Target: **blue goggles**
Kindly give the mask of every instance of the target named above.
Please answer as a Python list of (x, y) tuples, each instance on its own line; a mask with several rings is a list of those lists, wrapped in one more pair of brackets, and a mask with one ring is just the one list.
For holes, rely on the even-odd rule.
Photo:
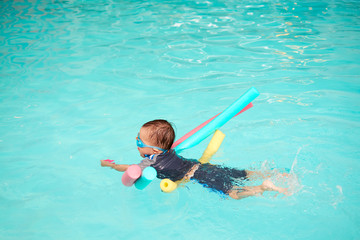
[(168, 151), (167, 150), (154, 146), (152, 146), (144, 144), (140, 138), (140, 134), (139, 136), (140, 133), (138, 133), (138, 135), (136, 139), (137, 146), (140, 148), (148, 147), (150, 148), (154, 148), (164, 152)]

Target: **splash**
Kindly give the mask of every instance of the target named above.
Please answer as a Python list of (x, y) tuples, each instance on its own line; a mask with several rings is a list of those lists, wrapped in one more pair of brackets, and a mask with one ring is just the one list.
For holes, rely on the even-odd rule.
[(276, 166), (274, 161), (265, 160), (260, 166), (256, 167), (252, 167), (252, 170), (258, 172), (257, 177), (251, 180), (255, 182), (260, 184), (265, 179), (270, 179), (270, 181), (278, 187), (287, 188), (287, 195), (293, 195), (298, 192), (303, 188), (296, 170), (298, 163), (298, 157), (301, 153), (302, 147), (299, 147), (289, 170), (289, 168), (282, 169), (277, 167)]
[(289, 174), (287, 178), (288, 192), (292, 195), (300, 191), (302, 188), (303, 187), (300, 181), (298, 176), (295, 171), (295, 169), (298, 163), (298, 157), (302, 149), (302, 147), (299, 147), (297, 151), (296, 155), (291, 167)]

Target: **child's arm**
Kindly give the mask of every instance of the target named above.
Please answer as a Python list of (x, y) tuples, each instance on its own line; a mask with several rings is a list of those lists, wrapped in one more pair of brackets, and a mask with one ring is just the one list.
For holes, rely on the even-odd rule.
[(124, 164), (119, 164), (111, 163), (107, 161), (103, 160), (101, 160), (101, 166), (104, 167), (110, 167), (118, 171), (123, 172), (127, 170), (130, 165)]

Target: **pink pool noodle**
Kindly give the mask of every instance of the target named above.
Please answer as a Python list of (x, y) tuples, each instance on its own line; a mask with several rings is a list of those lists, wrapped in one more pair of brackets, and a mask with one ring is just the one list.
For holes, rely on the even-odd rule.
[(137, 165), (133, 165), (129, 166), (127, 170), (126, 170), (122, 176), (122, 182), (124, 185), (129, 187), (133, 185), (136, 180), (140, 177), (142, 172), (140, 167)]
[[(186, 134), (175, 142), (173, 144), (171, 147), (172, 148), (174, 148), (189, 137), (193, 135), (196, 132), (206, 125), (219, 115), (220, 113), (216, 115), (203, 123)], [(234, 116), (235, 117), (241, 113), (253, 107), (253, 104), (251, 103), (250, 102), (247, 106)]]

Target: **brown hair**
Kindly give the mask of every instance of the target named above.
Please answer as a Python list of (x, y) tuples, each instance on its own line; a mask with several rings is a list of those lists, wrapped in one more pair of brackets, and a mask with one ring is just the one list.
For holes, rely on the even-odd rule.
[(175, 132), (172, 126), (168, 121), (160, 119), (156, 119), (158, 120), (153, 120), (146, 123), (141, 127), (148, 128), (152, 131), (149, 135), (150, 139), (154, 141), (154, 143), (156, 143), (158, 147), (165, 149), (170, 149), (174, 141), (175, 137)]

